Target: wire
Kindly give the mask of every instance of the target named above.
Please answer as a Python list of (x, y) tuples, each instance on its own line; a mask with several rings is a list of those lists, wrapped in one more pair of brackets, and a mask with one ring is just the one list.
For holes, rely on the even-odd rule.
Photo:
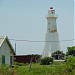
[(8, 39), (10, 40), (17, 41), (21, 41), (25, 42), (23, 41), (28, 42), (60, 42), (64, 41), (62, 42), (70, 41), (74, 41), (75, 39), (66, 40), (54, 41), (35, 41), (29, 40), (25, 40), (19, 39), (21, 40), (14, 39)]
[[(18, 39), (8, 39), (12, 41), (16, 41), (27, 42), (65, 42), (70, 41), (74, 41), (75, 39), (66, 40), (54, 41), (39, 41), (35, 40), (35, 41), (30, 40)], [(0, 39), (4, 39), (5, 38), (0, 38)]]

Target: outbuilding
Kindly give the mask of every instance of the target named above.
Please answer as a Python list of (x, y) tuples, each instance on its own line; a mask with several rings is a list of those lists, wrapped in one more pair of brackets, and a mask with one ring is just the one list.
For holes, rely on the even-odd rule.
[(11, 44), (7, 36), (0, 36), (0, 65), (5, 64), (9, 65), (13, 65), (14, 61), (14, 56), (15, 54), (14, 49)]

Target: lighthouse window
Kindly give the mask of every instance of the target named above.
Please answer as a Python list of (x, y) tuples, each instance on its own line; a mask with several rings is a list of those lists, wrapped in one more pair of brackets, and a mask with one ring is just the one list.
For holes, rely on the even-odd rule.
[(53, 14), (55, 11), (56, 10), (52, 10), (51, 13)]
[(54, 13), (52, 12), (51, 12), (52, 14)]
[(48, 30), (50, 31), (50, 27)]
[(50, 24), (50, 23), (49, 22), (49, 24)]

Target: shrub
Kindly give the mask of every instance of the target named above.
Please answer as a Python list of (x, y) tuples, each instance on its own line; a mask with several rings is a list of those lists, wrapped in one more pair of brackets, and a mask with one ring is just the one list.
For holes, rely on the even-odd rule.
[(66, 70), (69, 74), (70, 71), (71, 73), (74, 68), (75, 70), (75, 57), (73, 56), (67, 56), (65, 63), (66, 61), (66, 67), (65, 65)]
[(49, 64), (53, 63), (53, 58), (49, 57), (44, 57), (46, 58), (42, 58), (41, 61), (41, 65), (51, 65)]

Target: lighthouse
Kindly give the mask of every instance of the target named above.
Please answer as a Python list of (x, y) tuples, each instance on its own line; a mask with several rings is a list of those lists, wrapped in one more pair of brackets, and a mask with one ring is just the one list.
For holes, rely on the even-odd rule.
[(57, 19), (57, 15), (55, 13), (55, 9), (54, 11), (53, 7), (50, 7), (49, 11), (48, 9), (48, 15), (46, 16), (47, 22), (47, 31), (45, 40), (45, 44), (42, 55), (42, 58), (46, 57), (50, 57), (52, 53), (58, 50), (60, 50), (59, 36), (58, 33), (57, 29), (57, 25), (56, 21)]

